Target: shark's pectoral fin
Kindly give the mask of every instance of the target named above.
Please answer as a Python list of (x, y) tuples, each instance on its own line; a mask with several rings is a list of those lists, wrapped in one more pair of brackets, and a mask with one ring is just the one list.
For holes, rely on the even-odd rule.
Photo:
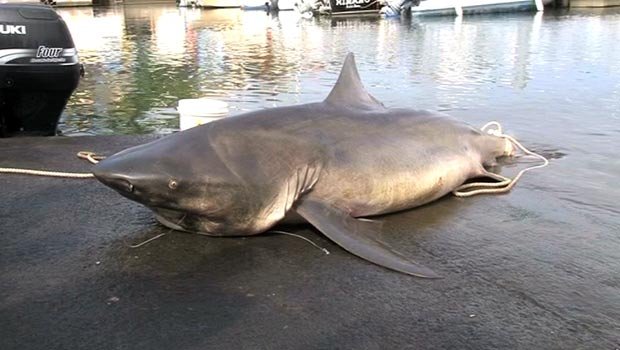
[(325, 235), (343, 248), (351, 253), (376, 264), (396, 271), (420, 277), (431, 278), (440, 278), (432, 270), (410, 261), (375, 238), (380, 228), (380, 224), (361, 220), (353, 218), (347, 213), (330, 205), (309, 199), (303, 199), (296, 205), (296, 211), (305, 219)]

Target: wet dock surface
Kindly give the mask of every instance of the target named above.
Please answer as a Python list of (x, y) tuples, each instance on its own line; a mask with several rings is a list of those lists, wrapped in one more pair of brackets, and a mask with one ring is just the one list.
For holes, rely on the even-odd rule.
[[(300, 239), (274, 233), (250, 238), (212, 238), (173, 232), (136, 250), (129, 246), (168, 231), (157, 224), (148, 210), (92, 180), (58, 179), (0, 174), (0, 349), (272, 349), (393, 349), (400, 348), (423, 349), (620, 349), (620, 235), (614, 206), (603, 205), (585, 210), (578, 200), (597, 202), (586, 186), (572, 185), (568, 197), (551, 184), (560, 180), (571, 162), (553, 161), (549, 168), (529, 176), (508, 195), (460, 199), (448, 197), (425, 207), (383, 218), (383, 239), (445, 277), (440, 280), (424, 280), (391, 272), (348, 254), (307, 226), (291, 230), (330, 250), (329, 256)], [(107, 154), (147, 141), (148, 136), (0, 139), (0, 167), (17, 167), (87, 172), (90, 165), (75, 158), (75, 153), (85, 149)]]

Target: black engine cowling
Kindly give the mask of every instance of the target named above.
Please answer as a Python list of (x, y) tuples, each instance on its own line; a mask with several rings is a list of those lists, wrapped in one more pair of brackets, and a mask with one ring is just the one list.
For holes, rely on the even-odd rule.
[(83, 72), (72, 38), (66, 25), (60, 16), (50, 6), (34, 4), (0, 4), (0, 137), (19, 135), (56, 135), (58, 121), (69, 98), (78, 85), (80, 77)]

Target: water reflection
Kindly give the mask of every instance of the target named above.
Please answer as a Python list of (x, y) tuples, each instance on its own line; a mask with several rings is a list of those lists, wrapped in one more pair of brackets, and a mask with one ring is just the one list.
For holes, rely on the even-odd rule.
[[(88, 73), (67, 107), (61, 128), (67, 133), (167, 133), (176, 129), (178, 124), (174, 107), (178, 99), (205, 96), (217, 97), (230, 103), (234, 113), (258, 108), (319, 100), (324, 98), (337, 75), (343, 56), (350, 51), (355, 51), (365, 82), (376, 95), (388, 104), (453, 111), (484, 108), (491, 100), (497, 110), (528, 100), (533, 104), (560, 103), (583, 101), (585, 95), (617, 106), (620, 54), (609, 44), (618, 42), (620, 36), (619, 11), (593, 15), (589, 13), (559, 13), (482, 16), (386, 20), (353, 18), (300, 20), (293, 12), (276, 15), (235, 10), (202, 10), (149, 5), (103, 8), (58, 9), (70, 28)], [(574, 90), (559, 95), (552, 92), (568, 88)], [(617, 108), (608, 112), (617, 117)]]

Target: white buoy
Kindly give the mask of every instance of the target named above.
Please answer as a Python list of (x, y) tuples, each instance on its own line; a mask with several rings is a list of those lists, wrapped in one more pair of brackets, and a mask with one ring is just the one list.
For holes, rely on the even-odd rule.
[(229, 112), (227, 103), (222, 101), (205, 98), (201, 98), (197, 99), (185, 99), (179, 100), (177, 109), (180, 114), (180, 130), (185, 130), (200, 125), (222, 118), (228, 115)]

